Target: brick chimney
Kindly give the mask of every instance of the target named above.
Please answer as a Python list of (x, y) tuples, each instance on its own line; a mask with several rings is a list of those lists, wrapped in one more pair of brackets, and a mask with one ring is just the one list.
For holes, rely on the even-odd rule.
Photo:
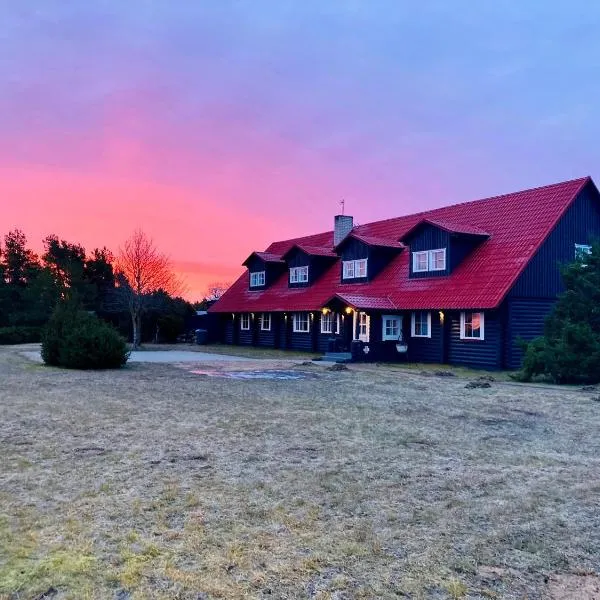
[(348, 215), (336, 215), (334, 218), (334, 246), (336, 246), (349, 234), (353, 227), (353, 217)]

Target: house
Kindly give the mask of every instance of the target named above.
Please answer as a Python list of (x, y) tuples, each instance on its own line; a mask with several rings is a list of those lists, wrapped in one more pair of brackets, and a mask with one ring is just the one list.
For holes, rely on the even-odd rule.
[(357, 226), (349, 215), (336, 215), (333, 231), (272, 243), (264, 252), (254, 251), (243, 263), (248, 269), (209, 310), (219, 316), (219, 334), (224, 343), (324, 352), (334, 345), (351, 351), (355, 360), (434, 362), (486, 368), (519, 368), (522, 358), (518, 338), (530, 339), (543, 333), (543, 323), (562, 287), (559, 265), (572, 262), (578, 254), (588, 252), (593, 239), (600, 238), (600, 195), (593, 181), (588, 177)]

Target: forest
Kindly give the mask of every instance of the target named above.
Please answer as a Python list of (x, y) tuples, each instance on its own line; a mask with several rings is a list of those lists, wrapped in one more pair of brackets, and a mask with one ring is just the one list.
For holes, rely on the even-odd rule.
[[(43, 241), (43, 252), (39, 256), (29, 247), (27, 238), (22, 231), (15, 229), (7, 233), (0, 244), (0, 344), (40, 342), (42, 331), (58, 304), (69, 302), (113, 325), (127, 339), (132, 340), (133, 330), (131, 308), (132, 297), (144, 302), (139, 321), (140, 326), (139, 341), (173, 342), (188, 329), (195, 312), (193, 305), (179, 296), (176, 291), (183, 289), (181, 285), (172, 285), (174, 280), (165, 256), (154, 252), (161, 259), (162, 279), (171, 285), (149, 287), (133, 292), (125, 270), (120, 268), (119, 256), (115, 256), (105, 247), (87, 251), (82, 245), (64, 240), (55, 235), (48, 235)], [(137, 235), (154, 249), (142, 232), (136, 232), (131, 240), (138, 241)]]

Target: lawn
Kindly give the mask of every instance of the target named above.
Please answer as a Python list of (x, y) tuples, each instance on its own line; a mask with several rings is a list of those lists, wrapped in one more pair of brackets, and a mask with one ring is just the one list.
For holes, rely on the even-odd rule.
[(238, 380), (201, 376), (171, 365), (136, 364), (116, 372), (77, 372), (43, 367), (26, 361), (14, 348), (0, 348), (0, 598), (117, 598), (121, 600), (141, 598), (310, 598), (342, 600), (352, 598), (592, 598), (600, 557), (600, 480), (600, 403), (592, 399), (599, 393), (493, 383), (489, 389), (466, 389), (463, 378), (424, 376), (418, 371), (373, 367), (330, 372), (319, 366), (293, 366), (312, 375), (299, 381)]

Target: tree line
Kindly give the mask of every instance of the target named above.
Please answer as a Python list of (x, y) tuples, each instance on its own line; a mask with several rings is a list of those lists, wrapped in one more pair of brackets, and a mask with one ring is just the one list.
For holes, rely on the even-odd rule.
[(176, 277), (167, 258), (142, 231), (136, 231), (125, 243), (116, 256), (105, 247), (93, 249), (89, 254), (82, 245), (64, 240), (55, 235), (49, 235), (43, 241), (44, 252), (38, 256), (29, 246), (23, 231), (16, 229), (7, 233), (0, 244), (0, 343), (13, 343), (39, 341), (42, 329), (48, 322), (55, 308), (61, 304), (70, 304), (94, 314), (113, 325), (136, 346), (148, 340), (172, 342), (184, 331), (189, 320), (194, 314), (194, 306), (180, 297), (184, 286)]

